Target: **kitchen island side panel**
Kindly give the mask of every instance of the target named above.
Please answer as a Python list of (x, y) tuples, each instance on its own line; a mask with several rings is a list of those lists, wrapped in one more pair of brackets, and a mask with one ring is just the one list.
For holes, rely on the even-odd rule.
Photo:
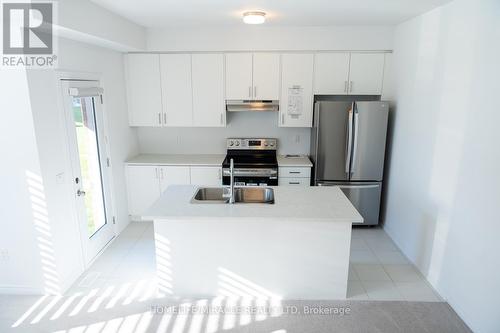
[(154, 220), (156, 255), (160, 290), (168, 296), (201, 298), (205, 297), (226, 296), (263, 298), (302, 299), (346, 299), (351, 233), (351, 222), (328, 223), (324, 221), (290, 222), (286, 220), (250, 220), (244, 221), (215, 219), (211, 220), (177, 220), (172, 218)]

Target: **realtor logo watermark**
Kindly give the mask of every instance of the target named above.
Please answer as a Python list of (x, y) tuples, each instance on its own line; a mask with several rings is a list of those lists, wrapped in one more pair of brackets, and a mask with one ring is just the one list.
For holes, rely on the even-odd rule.
[(3, 52), (2, 57), (1, 66), (6, 67), (45, 68), (53, 68), (57, 59), (54, 48), (54, 36), (53, 31), (55, 3), (46, 1), (44, 2), (6, 2), (2, 3), (3, 32), (2, 37)]

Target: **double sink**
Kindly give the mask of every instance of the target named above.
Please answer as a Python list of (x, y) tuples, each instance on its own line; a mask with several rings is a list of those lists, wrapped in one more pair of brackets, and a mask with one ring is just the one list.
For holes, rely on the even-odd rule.
[[(258, 187), (236, 187), (234, 190), (234, 199), (235, 203), (255, 203), (274, 204), (274, 192), (272, 188)], [(224, 204), (229, 202), (228, 198), (224, 196), (224, 188), (198, 188), (194, 196), (190, 202), (195, 204), (204, 203), (215, 203)]]

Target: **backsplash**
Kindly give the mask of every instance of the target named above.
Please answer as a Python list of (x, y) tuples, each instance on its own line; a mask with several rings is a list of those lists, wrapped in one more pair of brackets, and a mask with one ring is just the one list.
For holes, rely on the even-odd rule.
[(227, 127), (223, 128), (150, 128), (142, 127), (137, 129), (140, 151), (142, 153), (171, 154), (222, 154), (226, 152), (226, 138), (233, 137), (269, 137), (278, 139), (278, 154), (309, 154), (310, 136), (310, 128), (278, 128), (278, 112), (245, 112), (233, 113), (227, 112)]

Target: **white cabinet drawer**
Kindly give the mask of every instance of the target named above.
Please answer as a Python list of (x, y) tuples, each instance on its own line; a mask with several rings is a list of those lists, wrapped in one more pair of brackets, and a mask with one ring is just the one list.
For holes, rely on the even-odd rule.
[(279, 178), (278, 183), (279, 186), (310, 186), (310, 179), (308, 178)]
[(307, 167), (280, 167), (279, 170), (279, 178), (283, 177), (286, 178), (310, 178), (311, 172), (311, 168)]

